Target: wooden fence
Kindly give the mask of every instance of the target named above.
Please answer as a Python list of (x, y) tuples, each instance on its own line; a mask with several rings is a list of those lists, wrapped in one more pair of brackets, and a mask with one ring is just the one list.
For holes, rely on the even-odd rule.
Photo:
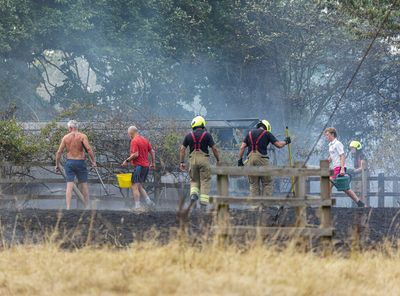
[[(382, 173), (372, 177), (364, 167), (361, 172), (355, 175), (353, 179), (353, 188), (368, 205), (371, 197), (376, 197), (378, 201), (377, 204), (380, 207), (387, 206), (400, 207), (400, 177), (394, 176), (388, 176)], [(10, 192), (10, 194), (6, 194), (2, 193), (1, 188), (9, 185), (20, 186), (31, 184), (39, 184), (48, 185), (65, 183), (61, 175), (57, 176), (56, 175), (32, 178), (28, 176), (10, 176), (14, 167), (22, 167), (22, 164), (0, 163), (0, 202), (26, 200), (65, 199), (64, 194), (35, 194)], [(158, 171), (153, 171), (151, 175), (151, 181), (145, 184), (148, 190), (153, 193), (156, 201), (161, 201), (161, 189), (171, 189), (182, 190), (182, 185), (186, 191), (189, 185), (178, 182), (174, 183), (168, 182), (161, 182), (161, 173)], [(306, 188), (305, 190), (308, 195), (319, 195), (319, 191), (312, 191), (313, 187), (319, 187), (320, 177), (307, 176), (306, 181)], [(40, 168), (44, 168), (50, 171), (54, 169), (54, 164), (42, 162), (31, 162), (23, 165), (25, 169)], [(110, 172), (116, 171), (120, 168), (119, 164), (111, 163), (103, 164), (105, 169)], [(115, 186), (117, 183), (114, 174), (108, 174), (113, 177), (104, 179), (104, 183)], [(334, 192), (331, 196), (335, 198), (347, 196), (342, 192)], [(88, 180), (90, 184), (96, 184), (100, 185), (99, 179), (95, 177)], [(290, 175), (290, 168), (279, 168), (281, 173), (280, 178), (283, 173)], [(111, 199), (103, 195), (90, 195), (94, 199)], [(128, 197), (121, 194), (113, 198), (119, 200), (123, 197)], [(392, 197), (392, 204), (387, 203), (387, 197)], [(235, 168), (231, 168), (230, 170), (243, 172), (241, 169)], [(247, 176), (234, 174), (231, 176)], [(355, 185), (358, 181), (358, 191)], [(286, 192), (281, 192), (277, 195), (288, 193)]]
[[(35, 200), (62, 200), (66, 198), (64, 192), (61, 194), (47, 193), (43, 194), (21, 193), (16, 190), (12, 190), (16, 187), (19, 188), (26, 185), (39, 185), (48, 186), (65, 184), (65, 180), (63, 176), (54, 172), (54, 164), (43, 162), (30, 162), (25, 164), (4, 163), (0, 163), (0, 202), (4, 203), (11, 202)], [(111, 196), (90, 194), (91, 200), (110, 200), (133, 199), (125, 194), (116, 186), (117, 182), (115, 175), (112, 172), (117, 165), (112, 163), (102, 167), (110, 174), (111, 178), (103, 176), (103, 181), (106, 186), (110, 186), (108, 189), (116, 187), (118, 194), (114, 193)], [(161, 189), (174, 189), (181, 190), (180, 183), (161, 182), (161, 176), (160, 172), (156, 170), (151, 172), (151, 181), (144, 183), (146, 189), (153, 193), (156, 201), (161, 200)], [(33, 169), (38, 169), (48, 173), (44, 176), (32, 176), (28, 173), (20, 173), (27, 170), (30, 171)], [(90, 176), (87, 183), (101, 185), (99, 178)], [(74, 196), (77, 201), (77, 208), (82, 207), (79, 196), (79, 192), (74, 192)]]
[[(233, 234), (255, 232), (259, 235), (280, 235), (320, 237), (322, 241), (330, 244), (333, 233), (331, 214), (332, 199), (330, 193), (330, 182), (329, 178), (330, 174), (328, 161), (322, 160), (319, 167), (310, 168), (303, 167), (302, 163), (296, 163), (295, 168), (285, 167), (270, 167), (266, 168), (258, 167), (212, 167), (212, 174), (217, 176), (218, 195), (210, 196), (210, 201), (215, 204), (216, 214), (216, 233), (223, 238), (228, 237)], [(295, 207), (295, 225), (291, 227), (229, 226), (229, 204), (239, 204), (277, 206), (288, 206)], [(295, 191), (295, 195), (289, 198), (285, 196), (242, 197), (231, 197), (229, 191), (229, 176), (265, 176), (280, 177), (287, 176), (294, 177)], [(319, 227), (306, 227), (307, 223), (306, 210), (306, 206), (315, 206), (320, 208), (321, 216), (321, 222)], [(311, 176), (318, 176), (320, 180), (320, 196), (311, 196), (306, 194), (306, 179)]]
[[(392, 197), (392, 204), (389, 206), (396, 207), (400, 207), (400, 177), (396, 176), (388, 176), (383, 173), (379, 173), (379, 174), (375, 176), (371, 176), (369, 171), (364, 167), (362, 167), (360, 172), (356, 173), (357, 174), (352, 173), (352, 188), (367, 205), (371, 205), (371, 197), (377, 197), (377, 207), (384, 207), (386, 204), (387, 197)], [(312, 185), (310, 184), (313, 182), (319, 182), (319, 178), (311, 177), (307, 181), (307, 187), (306, 191), (310, 194), (318, 194), (318, 192), (313, 192), (311, 189)], [(347, 197), (347, 195), (343, 192), (334, 192), (331, 197)], [(375, 187), (376, 189), (374, 192), (371, 187)], [(373, 186), (374, 182), (376, 186)]]

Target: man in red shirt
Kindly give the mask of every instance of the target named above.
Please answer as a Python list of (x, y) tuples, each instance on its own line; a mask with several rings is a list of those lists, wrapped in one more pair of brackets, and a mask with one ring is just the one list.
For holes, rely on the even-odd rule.
[[(141, 208), (140, 197), (143, 196), (147, 205), (153, 207), (155, 204), (149, 197), (142, 185), (146, 180), (148, 173), (150, 167), (154, 169), (155, 167), (155, 153), (151, 145), (148, 140), (140, 135), (137, 128), (134, 126), (130, 126), (128, 130), (128, 134), (131, 138), (130, 149), (130, 155), (121, 165), (126, 167), (130, 161), (134, 168), (132, 175), (132, 187), (133, 196), (135, 204), (134, 209), (136, 210)], [(148, 155), (150, 154), (151, 158), (151, 163), (149, 163)]]

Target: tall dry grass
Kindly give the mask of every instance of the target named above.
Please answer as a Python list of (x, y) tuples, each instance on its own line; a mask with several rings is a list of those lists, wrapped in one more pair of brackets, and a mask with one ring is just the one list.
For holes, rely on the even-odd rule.
[(3, 250), (0, 254), (0, 295), (400, 295), (400, 252), (377, 252), (353, 253), (348, 258), (338, 255), (323, 258), (311, 253), (300, 253), (289, 247), (281, 252), (264, 246), (254, 246), (244, 250), (233, 246), (224, 248), (208, 245), (200, 248), (184, 245), (178, 242), (172, 242), (162, 246), (150, 243), (140, 243), (123, 250), (85, 248), (71, 252), (62, 250), (52, 244), (32, 246), (18, 246)]

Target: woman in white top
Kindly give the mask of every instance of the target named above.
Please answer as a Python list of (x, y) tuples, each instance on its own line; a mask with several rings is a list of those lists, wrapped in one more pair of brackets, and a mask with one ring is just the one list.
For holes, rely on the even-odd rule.
[[(345, 175), (345, 158), (344, 147), (342, 143), (337, 139), (337, 132), (335, 128), (331, 127), (325, 129), (325, 136), (329, 144), (329, 155), (328, 159), (332, 166), (334, 171), (332, 177), (331, 175), (331, 180), (335, 180), (338, 175)], [(365, 205), (358, 197), (353, 190), (349, 189), (344, 191), (359, 207), (365, 207)]]

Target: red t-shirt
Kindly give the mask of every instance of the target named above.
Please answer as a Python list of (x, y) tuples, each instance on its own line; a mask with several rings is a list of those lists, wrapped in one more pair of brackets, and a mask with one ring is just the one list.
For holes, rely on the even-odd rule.
[(137, 166), (141, 166), (148, 167), (149, 165), (148, 154), (152, 151), (152, 147), (148, 140), (140, 135), (136, 135), (131, 141), (130, 148), (130, 153), (132, 154), (136, 152), (140, 152), (137, 158), (133, 160), (132, 161), (132, 165)]

